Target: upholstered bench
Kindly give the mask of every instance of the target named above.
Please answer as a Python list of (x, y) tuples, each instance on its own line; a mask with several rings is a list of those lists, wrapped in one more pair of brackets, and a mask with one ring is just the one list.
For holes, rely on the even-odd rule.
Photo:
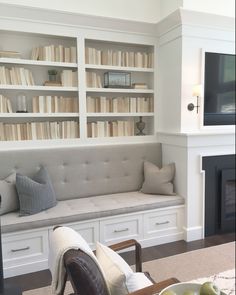
[(30, 177), (42, 166), (46, 167), (52, 182), (58, 202), (56, 206), (33, 215), (20, 217), (18, 212), (11, 212), (1, 216), (4, 265), (5, 277), (12, 276), (48, 268), (48, 234), (55, 225), (68, 225), (78, 231), (93, 248), (97, 240), (105, 244), (109, 244), (132, 238), (138, 239), (143, 246), (148, 246), (183, 239), (184, 198), (177, 196), (169, 196), (145, 194), (140, 191), (143, 181), (143, 167), (144, 161), (149, 161), (161, 167), (161, 145), (157, 143), (147, 143), (145, 144), (132, 144), (104, 146), (91, 146), (21, 150), (0, 151), (0, 179), (4, 179), (14, 171)]

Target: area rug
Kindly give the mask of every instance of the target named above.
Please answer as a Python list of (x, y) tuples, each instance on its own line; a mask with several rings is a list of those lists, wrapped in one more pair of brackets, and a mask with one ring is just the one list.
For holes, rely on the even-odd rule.
[[(215, 274), (218, 274), (225, 271), (231, 270), (235, 268), (235, 242), (229, 243), (188, 252), (181, 254), (168, 257), (147, 262), (143, 263), (143, 270), (148, 271), (156, 282), (158, 282), (171, 277), (175, 277), (182, 281), (189, 281), (201, 278), (207, 278)], [(24, 295), (52, 295), (50, 286), (42, 288), (23, 292)], [(70, 294), (72, 291), (70, 284), (68, 283), (66, 287), (65, 295)], [(232, 276), (232, 270), (229, 275)]]

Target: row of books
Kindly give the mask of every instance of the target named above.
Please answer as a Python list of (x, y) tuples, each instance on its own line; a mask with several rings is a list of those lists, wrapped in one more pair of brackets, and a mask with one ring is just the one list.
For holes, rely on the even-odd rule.
[(32, 112), (35, 113), (78, 113), (79, 109), (78, 98), (74, 97), (53, 96), (34, 96), (32, 100)]
[(101, 76), (95, 72), (86, 72), (86, 79), (87, 87), (97, 88), (101, 88), (103, 87), (102, 83)]
[(30, 86), (35, 85), (33, 76), (31, 71), (27, 69), (19, 67), (6, 68), (5, 66), (0, 66), (0, 84), (9, 85), (21, 85)]
[(87, 125), (87, 131), (88, 137), (94, 138), (97, 137), (106, 137), (127, 136), (133, 136), (135, 133), (135, 124), (133, 120), (127, 121), (123, 121), (120, 120), (116, 121), (104, 121), (88, 122)]
[(12, 105), (10, 99), (0, 94), (0, 113), (10, 113), (14, 112), (12, 110)]
[(9, 124), (0, 122), (0, 141), (5, 141), (33, 140), (54, 139), (79, 138), (79, 123), (75, 121), (62, 121), (60, 122), (38, 122)]
[(53, 45), (48, 45), (50, 46), (37, 47), (33, 48), (31, 54), (31, 59), (33, 60), (50, 61), (55, 62), (59, 62), (76, 63), (77, 57), (76, 51), (76, 47), (70, 47), (68, 48), (61, 45), (57, 46)]
[(62, 86), (67, 87), (76, 87), (78, 84), (78, 75), (77, 71), (67, 70), (63, 70), (61, 73), (61, 82)]
[(134, 67), (149, 68), (153, 68), (154, 60), (154, 54), (152, 53), (143, 52), (125, 51), (108, 49), (104, 50), (100, 50), (95, 48), (87, 47), (85, 49), (85, 60), (87, 64), (108, 65), (115, 66)]
[(87, 112), (96, 113), (107, 113), (111, 112), (116, 113), (126, 113), (147, 112), (153, 112), (154, 110), (154, 101), (153, 97), (103, 97), (105, 96), (95, 97), (87, 96)]

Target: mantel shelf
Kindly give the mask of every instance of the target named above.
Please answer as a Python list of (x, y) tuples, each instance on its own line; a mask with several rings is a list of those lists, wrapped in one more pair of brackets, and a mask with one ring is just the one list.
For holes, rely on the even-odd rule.
[(25, 65), (42, 66), (46, 66), (61, 67), (72, 68), (76, 68), (78, 67), (77, 63), (58, 62), (35, 60), (21, 59), (15, 58), (0, 58), (0, 63), (5, 64), (14, 64)]
[(154, 90), (152, 89), (135, 89), (131, 88), (126, 89), (120, 88), (87, 88), (86, 92), (98, 92), (115, 93), (154, 93)]
[(85, 68), (89, 69), (106, 70), (122, 71), (137, 72), (148, 72), (153, 73), (154, 71), (154, 69), (153, 68), (149, 68), (133, 67), (116, 66), (106, 65), (88, 64), (87, 65), (86, 63)]

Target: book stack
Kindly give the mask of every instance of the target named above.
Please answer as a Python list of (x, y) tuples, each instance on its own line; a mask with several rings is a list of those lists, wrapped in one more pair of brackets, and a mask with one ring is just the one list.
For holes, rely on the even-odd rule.
[(30, 140), (37, 140), (54, 139), (79, 138), (79, 123), (75, 121), (62, 121), (60, 122), (38, 122), (9, 124), (0, 122), (0, 141), (9, 141)]
[(79, 111), (78, 99), (74, 97), (53, 96), (34, 96), (32, 100), (32, 112), (35, 113), (78, 113)]
[(99, 75), (95, 72), (86, 72), (86, 77), (87, 87), (98, 88), (102, 88), (102, 85), (101, 76)]
[(103, 121), (89, 122), (87, 123), (87, 127), (88, 137), (94, 138), (97, 137), (106, 137), (127, 136), (134, 136), (135, 124), (133, 120), (126, 121), (124, 120), (119, 120), (117, 121)]
[(0, 84), (9, 85), (19, 85), (30, 86), (35, 85), (33, 77), (32, 72), (27, 69), (23, 68), (16, 67), (8, 68), (4, 67), (6, 66), (0, 66)]
[(0, 53), (0, 58), (21, 58), (21, 54), (19, 52), (13, 51), (5, 51), (1, 50)]
[(125, 51), (108, 49), (104, 50), (99, 50), (95, 48), (87, 47), (85, 49), (85, 62), (88, 64), (106, 65), (117, 66), (134, 67), (149, 68), (153, 68), (154, 62), (154, 54), (152, 53), (143, 52)]
[(63, 87), (76, 87), (78, 84), (78, 80), (77, 73), (76, 71), (68, 70), (63, 70), (61, 73), (61, 83)]
[(102, 96), (98, 97), (95, 97), (87, 96), (87, 112), (90, 113), (106, 113), (110, 112), (115, 113), (125, 113), (148, 112), (152, 112), (154, 111), (154, 107), (153, 102), (154, 102), (153, 97), (115, 97), (111, 98)]
[(12, 106), (11, 102), (9, 98), (5, 97), (2, 95), (0, 95), (0, 113), (10, 113), (14, 112), (12, 110)]
[(59, 62), (76, 63), (77, 58), (76, 55), (76, 47), (72, 47), (66, 48), (65, 47), (61, 45), (57, 46), (53, 45), (48, 45), (50, 46), (39, 47), (33, 48), (31, 54), (31, 59), (34, 60), (50, 61), (55, 62)]
[(133, 83), (132, 86), (134, 89), (148, 89), (148, 87), (146, 83)]

